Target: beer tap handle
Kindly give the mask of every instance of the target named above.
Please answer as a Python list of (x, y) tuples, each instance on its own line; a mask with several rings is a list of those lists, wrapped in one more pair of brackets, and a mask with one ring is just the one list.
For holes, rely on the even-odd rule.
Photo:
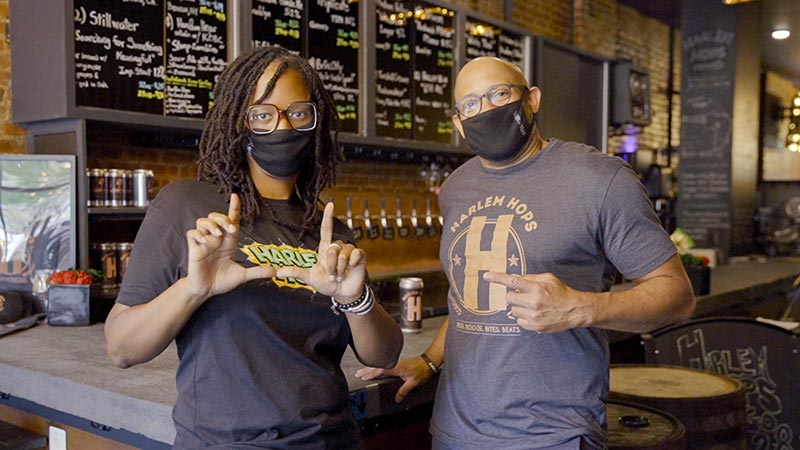
[(386, 211), (386, 202), (384, 197), (380, 197), (380, 219), (382, 234), (383, 239), (389, 240), (394, 239), (395, 231), (392, 225), (390, 225)]
[(399, 236), (402, 238), (407, 238), (409, 235), (409, 228), (404, 224), (404, 220), (402, 214), (401, 201), (400, 197), (396, 197), (396, 222)]
[(415, 237), (422, 237), (426, 234), (425, 229), (420, 223), (417, 211), (417, 199), (412, 197), (412, 211), (410, 220), (413, 228)]
[(426, 213), (425, 220), (427, 227), (427, 236), (431, 237), (435, 236), (438, 232), (437, 228), (434, 223), (433, 218), (431, 206), (431, 199), (429, 196), (426, 200)]
[(347, 195), (346, 200), (346, 223), (348, 227), (352, 230), (353, 234), (355, 240), (359, 240), (363, 238), (363, 229), (359, 226), (355, 226), (353, 217), (351, 197)]
[(364, 220), (367, 236), (370, 239), (376, 239), (379, 235), (379, 231), (378, 227), (372, 225), (372, 222), (369, 210), (369, 199), (364, 197)]
[(354, 225), (352, 211), (352, 207), (351, 200), (350, 196), (346, 196), (346, 223), (348, 227), (352, 230), (354, 229)]

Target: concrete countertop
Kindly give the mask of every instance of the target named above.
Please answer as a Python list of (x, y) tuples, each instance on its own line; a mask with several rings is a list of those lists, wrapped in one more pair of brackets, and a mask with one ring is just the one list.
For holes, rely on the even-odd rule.
[[(158, 357), (151, 362), (123, 370), (113, 366), (106, 355), (102, 323), (86, 327), (53, 327), (43, 324), (0, 338), (0, 391), (5, 398), (16, 397), (58, 411), (110, 427), (129, 431), (159, 442), (171, 443), (176, 436), (170, 412), (177, 396), (174, 378), (178, 361), (174, 343)], [(787, 290), (800, 272), (800, 258), (776, 258), (764, 262), (752, 261), (727, 264), (712, 270), (711, 294), (699, 297), (696, 317), (718, 314), (729, 307), (742, 304), (767, 294)], [(366, 382), (352, 376), (361, 365), (349, 350), (345, 355), (342, 366), (350, 388), (354, 414), (359, 419), (380, 416), (432, 400), (436, 381), (419, 388), (400, 405), (395, 404), (393, 398), (400, 381), (395, 378)], [(406, 334), (402, 357), (416, 356), (426, 349), (444, 318), (440, 316), (424, 320), (422, 333)]]
[[(175, 374), (178, 363), (176, 347), (174, 342), (160, 355), (150, 362), (125, 369), (115, 367), (106, 355), (103, 323), (84, 327), (53, 327), (46, 324), (41, 324), (32, 328), (8, 335), (0, 339), (0, 392), (116, 429), (123, 429), (159, 442), (172, 443), (175, 435), (171, 412), (177, 397)], [(365, 381), (352, 376), (362, 366), (349, 348), (343, 357), (342, 367), (350, 388), (354, 414), (359, 419), (385, 414), (431, 400), (435, 382), (399, 405), (394, 404), (393, 396), (400, 382), (396, 379)], [(402, 357), (414, 356), (424, 352), (445, 317), (424, 319), (422, 333), (405, 335)]]

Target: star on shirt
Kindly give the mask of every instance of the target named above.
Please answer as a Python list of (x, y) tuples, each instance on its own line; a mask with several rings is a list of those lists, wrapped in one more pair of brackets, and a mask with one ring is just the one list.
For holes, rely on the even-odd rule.
[(460, 266), (461, 264), (462, 258), (459, 256), (457, 255), (453, 257), (452, 260), (455, 266)]
[(514, 254), (512, 254), (511, 257), (508, 258), (509, 263), (509, 267), (516, 266), (518, 266), (519, 258)]

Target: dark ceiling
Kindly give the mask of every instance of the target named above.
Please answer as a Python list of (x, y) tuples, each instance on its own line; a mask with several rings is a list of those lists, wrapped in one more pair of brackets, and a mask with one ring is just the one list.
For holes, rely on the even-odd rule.
[[(793, 81), (796, 86), (800, 87), (800, 0), (753, 0), (760, 3), (761, 17), (761, 30), (762, 64), (770, 70), (776, 72)], [(619, 0), (624, 4), (631, 6), (643, 14), (657, 19), (673, 27), (680, 27), (680, 8), (681, 0)], [(789, 38), (781, 41), (772, 39), (771, 35), (772, 31), (779, 28), (788, 28), (792, 33)], [(738, 7), (734, 5), (730, 8)]]

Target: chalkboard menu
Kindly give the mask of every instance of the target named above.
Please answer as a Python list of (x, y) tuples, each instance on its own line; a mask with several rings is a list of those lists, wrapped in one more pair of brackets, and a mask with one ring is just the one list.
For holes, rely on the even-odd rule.
[(412, 79), (413, 75), (412, 60), (412, 24), (410, 8), (406, 3), (378, 0), (376, 4), (376, 72), (375, 115), (376, 132), (378, 136), (408, 139), (413, 139)]
[(251, 13), (252, 17), (252, 38), (254, 46), (280, 46), (297, 55), (303, 55), (303, 42), (304, 34), (302, 25), (306, 22), (303, 0), (280, 1), (272, 0), (253, 0)]
[(326, 87), (332, 94), (340, 122), (340, 131), (358, 133), (359, 79), (358, 75), (360, 42), (359, 37), (358, 2), (347, 0), (310, 0), (308, 7), (308, 60), (319, 74)]
[(737, 16), (736, 11), (710, 0), (686, 2), (682, 14), (684, 18), (682, 54), (680, 175), (678, 179), (680, 196), (677, 215), (677, 225), (683, 229), (702, 247), (720, 247), (726, 255), (731, 243), (732, 141), (733, 92), (734, 88)]
[(414, 8), (414, 58), (413, 62), (414, 72), (414, 139), (446, 143), (452, 142), (453, 127), (451, 118), (448, 111), (452, 104), (452, 93), (454, 54), (454, 12), (443, 8), (422, 2), (416, 2)]
[(453, 128), (449, 112), (452, 102), (452, 91), (454, 56), (454, 11), (422, 2), (407, 3), (402, 1), (378, 0), (376, 4), (376, 89), (375, 96), (376, 108), (375, 123), (377, 136), (411, 139), (447, 143), (452, 141)]
[(199, 6), (196, 1), (176, 0), (147, 0), (104, 2), (85, 0), (75, 0), (74, 17), (75, 70), (76, 105), (146, 113), (191, 117), (203, 117), (213, 102), (211, 92), (216, 76), (224, 69), (227, 59), (226, 47), (227, 23), (225, 1), (206, 0)]
[(466, 59), (469, 60), (481, 56), (493, 56), (502, 58), (515, 64), (524, 70), (525, 56), (525, 45), (524, 36), (505, 29), (467, 16), (465, 23), (465, 45)]
[(359, 75), (358, 77), (360, 46), (358, 1), (342, 0), (253, 0), (251, 13), (252, 19), (252, 45), (257, 46), (281, 46), (293, 53), (308, 59), (331, 94), (335, 103), (341, 131), (358, 133)]
[(85, 0), (75, 0), (74, 23), (76, 104), (80, 105), (157, 114), (162, 114), (164, 109), (164, 51), (162, 22), (164, 3), (160, 0), (144, 4), (120, 4), (116, 2), (97, 2)]
[(194, 117), (204, 117), (209, 108), (213, 105), (213, 89), (215, 78), (227, 65), (226, 42), (226, 21), (225, 4), (221, 1), (201, 1), (199, 8), (197, 0), (166, 0), (165, 39), (167, 46), (165, 76), (166, 91), (164, 109), (165, 114)]

